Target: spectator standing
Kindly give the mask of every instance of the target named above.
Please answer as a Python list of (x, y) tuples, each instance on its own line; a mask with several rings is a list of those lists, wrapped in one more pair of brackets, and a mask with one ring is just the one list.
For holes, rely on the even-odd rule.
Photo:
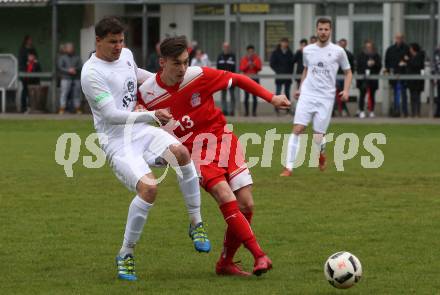
[(148, 58), (146, 69), (151, 72), (155, 73), (159, 71), (160, 69), (159, 59), (160, 55), (160, 42), (157, 42), (155, 46), (155, 50), (153, 53), (152, 52)]
[[(18, 58), (19, 68), (19, 72), (36, 72), (41, 71), (41, 67), (37, 60), (38, 55), (36, 50), (33, 45), (33, 41), (31, 35), (26, 35), (23, 40), (23, 41), (19, 50)], [(28, 84), (30, 82), (34, 82), (34, 84), (37, 80), (39, 84), (39, 79), (31, 78), (22, 78), (21, 107), (21, 112), (26, 112), (28, 108), (28, 99), (29, 95)], [(33, 56), (29, 58), (29, 55)]]
[(198, 42), (196, 40), (192, 40), (194, 41), (188, 42), (189, 64), (190, 66), (191, 64), (191, 63), (193, 59), (195, 56), (196, 51), (199, 47), (198, 46)]
[[(299, 43), (299, 49), (295, 52), (294, 59), (294, 65), (296, 62), (296, 69), (295, 73), (298, 75), (302, 75), (303, 69), (304, 71), (303, 58), (303, 51), (304, 47), (308, 45), (308, 43), (306, 39), (302, 39)], [(295, 80), (297, 84), (297, 88), (301, 87), (300, 86), (301, 79), (299, 78), (300, 79), (295, 79)]]
[(357, 60), (357, 73), (360, 75), (364, 75), (365, 79), (357, 79), (356, 85), (359, 90), (360, 94), (359, 99), (359, 118), (365, 118), (365, 96), (367, 96), (368, 104), (367, 104), (370, 117), (374, 117), (375, 99), (376, 92), (379, 84), (377, 80), (372, 80), (367, 78), (371, 74), (379, 74), (382, 66), (381, 61), (381, 57), (376, 51), (373, 41), (367, 40), (364, 44), (363, 51), (358, 55)]
[[(287, 38), (282, 38), (279, 45), (277, 47), (272, 53), (270, 59), (270, 66), (276, 74), (286, 74), (293, 75), (294, 57), (292, 52), (289, 46), (289, 42)], [(290, 101), (290, 90), (292, 82), (292, 79), (288, 78), (283, 78), (281, 79), (275, 79), (276, 89), (276, 95), (280, 95), (282, 91), (282, 87), (284, 86), (284, 93)], [(276, 113), (279, 114), (279, 110), (275, 109)], [(289, 112), (289, 110), (286, 111)]]
[[(396, 74), (406, 74), (407, 70), (407, 63), (409, 59), (409, 49), (408, 45), (404, 41), (404, 37), (401, 33), (395, 34), (395, 43), (389, 47), (386, 51), (385, 58), (385, 73)], [(402, 104), (402, 110), (404, 118), (408, 115), (407, 102), (406, 84), (404, 81), (394, 80), (390, 80), (390, 85), (392, 86), (394, 94), (392, 116), (400, 117), (400, 107)]]
[(57, 63), (59, 74), (61, 78), (61, 90), (59, 114), (64, 114), (66, 107), (67, 100), (70, 92), (73, 100), (75, 111), (78, 114), (82, 113), (81, 110), (81, 96), (80, 73), (82, 65), (81, 60), (79, 56), (75, 54), (74, 45), (71, 43), (66, 43), (64, 47), (64, 54), (59, 57)]
[(210, 65), (209, 56), (200, 49), (196, 49), (195, 55), (191, 62), (190, 66), (209, 67)]
[(317, 36), (313, 35), (311, 36), (310, 36), (309, 40), (309, 44), (313, 44), (317, 42), (318, 39)]
[[(409, 49), (410, 57), (408, 61), (408, 74), (421, 75), (424, 70), (425, 64), (425, 53), (421, 49), (419, 44), (415, 43), (410, 43)], [(424, 89), (425, 81), (423, 80), (410, 80), (406, 83), (410, 92), (411, 110), (411, 117), (420, 117), (421, 111), (421, 93)]]
[[(257, 75), (261, 71), (262, 67), (262, 63), (260, 58), (255, 52), (255, 47), (252, 45), (247, 45), (247, 54), (241, 59), (240, 64), (240, 69), (244, 74), (248, 76), (257, 83), (259, 83), (259, 79), (255, 77), (251, 77)], [(245, 112), (245, 116), (249, 116), (249, 98), (250, 94), (245, 90), (244, 102)], [(257, 116), (257, 107), (258, 101), (256, 95), (253, 95), (252, 116)]]
[[(228, 42), (224, 42), (222, 47), (223, 51), (219, 55), (217, 59), (217, 69), (223, 70), (231, 72), (236, 72), (236, 56), (231, 51), (230, 45)], [(228, 115), (233, 116), (235, 115), (235, 87), (229, 87), (230, 99), (230, 103), (228, 106), (227, 99), (227, 90), (222, 90), (221, 94), (221, 98), (222, 110), (227, 117)]]
[[(435, 50), (434, 55), (434, 67), (433, 74), (435, 74), (440, 75), (440, 46)], [(440, 80), (436, 80), (437, 90), (436, 104), (437, 104), (436, 110), (434, 114), (435, 117), (439, 118), (440, 116)]]
[[(336, 84), (336, 102), (335, 107), (337, 107), (339, 116), (344, 116), (342, 115), (350, 116), (350, 115), (346, 102), (341, 99), (341, 93), (344, 88), (344, 79), (337, 79)], [(347, 56), (350, 66), (353, 72), (354, 70), (354, 56), (347, 48), (347, 40), (343, 38), (338, 41), (338, 45), (343, 48)], [(344, 72), (340, 67), (336, 75), (342, 75), (345, 73)]]

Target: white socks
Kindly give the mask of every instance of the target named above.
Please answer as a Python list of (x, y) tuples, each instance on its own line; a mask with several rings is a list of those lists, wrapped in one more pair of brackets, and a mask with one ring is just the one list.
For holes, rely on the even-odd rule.
[(177, 175), (179, 186), (184, 198), (185, 203), (187, 207), (190, 221), (192, 225), (196, 225), (202, 221), (200, 210), (201, 201), (200, 198), (200, 192), (199, 181), (197, 173), (194, 165), (192, 161), (190, 163), (184, 166), (179, 166), (178, 168), (182, 173), (182, 177), (179, 176), (179, 174)]
[(291, 134), (288, 141), (287, 151), (286, 158), (286, 168), (290, 170), (292, 170), (294, 166), (294, 163), (299, 151), (300, 145), (300, 135)]
[(123, 257), (128, 254), (133, 254), (134, 249), (135, 245), (139, 239), (142, 232), (143, 227), (146, 221), (149, 211), (153, 205), (145, 201), (138, 196), (136, 196), (132, 201), (129, 207), (128, 215), (127, 220), (125, 231), (123, 244), (119, 254), (122, 258)]

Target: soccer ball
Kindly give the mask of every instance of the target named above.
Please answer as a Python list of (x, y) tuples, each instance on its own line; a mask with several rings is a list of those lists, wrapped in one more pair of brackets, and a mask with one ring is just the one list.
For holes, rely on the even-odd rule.
[(351, 287), (359, 281), (362, 275), (362, 267), (360, 262), (358, 258), (352, 254), (348, 252), (342, 251), (343, 252), (338, 252), (330, 256), (325, 263), (324, 268), (324, 273), (326, 278), (331, 285), (337, 288), (344, 289)]

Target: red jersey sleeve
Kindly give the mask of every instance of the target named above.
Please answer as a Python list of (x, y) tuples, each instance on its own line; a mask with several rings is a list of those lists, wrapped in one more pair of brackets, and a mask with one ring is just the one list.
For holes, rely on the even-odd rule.
[(203, 75), (205, 76), (205, 80), (208, 81), (210, 88), (211, 92), (214, 93), (220, 90), (226, 89), (232, 86), (232, 77), (233, 73), (228, 71), (214, 69), (206, 67), (202, 67), (203, 71)]
[(272, 93), (245, 75), (232, 73), (232, 76), (233, 86), (237, 86), (245, 91), (262, 98), (268, 102), (271, 102), (273, 95), (273, 93)]

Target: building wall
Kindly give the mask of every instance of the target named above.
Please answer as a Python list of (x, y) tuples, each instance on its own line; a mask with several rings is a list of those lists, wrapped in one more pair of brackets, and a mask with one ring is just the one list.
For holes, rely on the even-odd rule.
[(193, 5), (161, 5), (160, 12), (161, 10), (160, 21), (160, 35), (162, 39), (168, 36), (182, 35), (186, 35), (190, 41), (193, 33), (192, 26)]
[[(51, 71), (52, 63), (51, 55), (52, 51), (51, 32), (52, 29), (51, 24), (52, 16), (51, 7), (7, 7), (5, 8), (0, 8), (0, 33), (2, 40), (0, 44), (0, 53), (11, 53), (18, 57), (18, 52), (24, 37), (27, 33), (32, 36), (33, 40), (43, 71)], [(82, 16), (83, 6), (61, 6), (58, 12), (59, 19), (58, 34), (59, 42), (73, 42), (78, 50), (80, 35), (79, 31), (82, 25)]]

